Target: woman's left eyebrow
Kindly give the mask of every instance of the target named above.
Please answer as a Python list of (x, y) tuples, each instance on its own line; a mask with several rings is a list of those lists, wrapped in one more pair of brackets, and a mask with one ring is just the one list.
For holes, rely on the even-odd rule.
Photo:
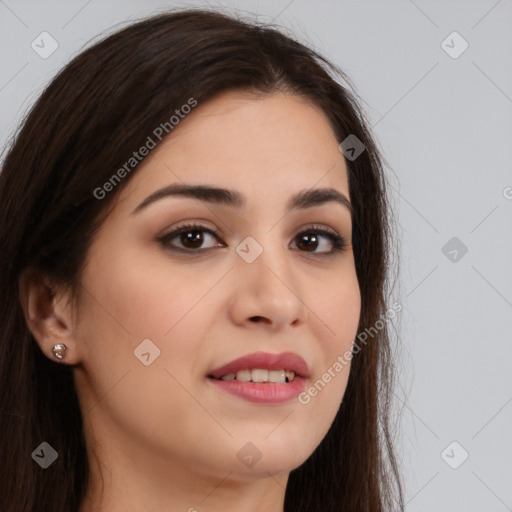
[[(246, 203), (246, 199), (244, 195), (237, 191), (206, 185), (195, 185), (179, 183), (175, 183), (160, 189), (154, 192), (147, 197), (133, 210), (132, 215), (145, 208), (156, 201), (171, 196), (176, 196), (187, 197), (211, 203), (220, 204), (238, 208), (244, 207)], [(346, 208), (352, 213), (352, 205), (346, 196), (341, 192), (333, 188), (314, 188), (303, 190), (293, 195), (289, 200), (287, 204), (287, 210), (298, 209), (304, 209), (318, 206), (330, 202), (338, 203)]]

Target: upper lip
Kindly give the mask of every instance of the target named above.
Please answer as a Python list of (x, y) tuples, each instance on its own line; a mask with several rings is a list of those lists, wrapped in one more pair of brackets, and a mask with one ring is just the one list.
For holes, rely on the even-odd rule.
[(294, 371), (296, 375), (306, 378), (309, 376), (309, 369), (305, 360), (301, 357), (291, 352), (276, 353), (258, 352), (257, 353), (247, 354), (211, 371), (208, 376), (219, 379), (227, 374), (249, 369), (259, 369), (278, 370), (282, 369), (290, 371)]

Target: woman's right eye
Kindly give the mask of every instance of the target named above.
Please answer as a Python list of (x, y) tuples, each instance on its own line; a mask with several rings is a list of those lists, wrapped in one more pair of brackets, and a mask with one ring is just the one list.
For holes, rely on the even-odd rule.
[(163, 246), (169, 249), (184, 252), (198, 252), (218, 246), (225, 246), (221, 243), (209, 247), (203, 247), (203, 244), (210, 238), (219, 240), (219, 236), (212, 230), (201, 225), (192, 224), (182, 226), (168, 234), (161, 236), (158, 240)]

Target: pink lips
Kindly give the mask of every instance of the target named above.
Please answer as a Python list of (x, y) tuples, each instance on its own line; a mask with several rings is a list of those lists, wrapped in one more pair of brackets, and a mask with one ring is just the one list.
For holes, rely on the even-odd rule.
[(236, 373), (242, 370), (260, 368), (262, 369), (275, 370), (283, 369), (293, 371), (298, 375), (305, 378), (309, 377), (309, 371), (308, 366), (303, 358), (291, 352), (287, 352), (276, 354), (261, 352), (243, 356), (230, 362), (223, 366), (212, 371), (209, 375), (218, 379), (229, 373)]
[[(279, 404), (287, 402), (295, 398), (304, 390), (309, 373), (308, 364), (299, 356), (290, 352), (275, 354), (260, 352), (241, 357), (226, 364), (210, 372), (207, 381), (217, 388), (230, 394), (251, 402), (270, 404)], [(289, 383), (258, 383), (233, 380), (217, 380), (229, 373), (237, 373), (238, 371), (257, 368), (272, 370), (282, 369), (295, 372), (295, 378)]]

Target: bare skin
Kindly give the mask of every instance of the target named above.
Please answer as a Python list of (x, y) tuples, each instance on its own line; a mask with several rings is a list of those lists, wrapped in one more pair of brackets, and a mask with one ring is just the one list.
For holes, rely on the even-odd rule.
[[(74, 379), (82, 408), (92, 480), (79, 512), (182, 511), (218, 512), (228, 510), (282, 512), (289, 473), (307, 459), (327, 433), (345, 393), (350, 363), (305, 405), (295, 398), (283, 404), (257, 404), (219, 390), (206, 378), (211, 370), (243, 355), (258, 352), (295, 352), (309, 365), (308, 388), (346, 351), (350, 350), (357, 331), (361, 302), (351, 242), (352, 223), (349, 210), (334, 200), (304, 209), (285, 209), (291, 196), (306, 189), (333, 188), (350, 200), (345, 162), (332, 129), (320, 109), (300, 98), (285, 94), (260, 97), (232, 91), (195, 108), (140, 165), (116, 200), (116, 205), (98, 233), (87, 256), (77, 314), (72, 309), (66, 289), (55, 289), (53, 296), (45, 285), (25, 275), (22, 281), (24, 315), (42, 351), (54, 361), (51, 349), (57, 342), (67, 345), (64, 363), (74, 366)], [(246, 206), (238, 207), (179, 196), (166, 196), (131, 214), (144, 199), (163, 186), (183, 183), (227, 188), (245, 195)], [(202, 249), (186, 245), (191, 236), (177, 236), (163, 244), (157, 238), (191, 222), (217, 233), (202, 232)], [(311, 235), (313, 225), (342, 236), (347, 246), (333, 254), (333, 240), (319, 232), (311, 245), (304, 243), (304, 230)], [(249, 264), (235, 250), (250, 235), (264, 251)], [(144, 339), (149, 339), (161, 352), (147, 367), (134, 353)], [(248, 441), (258, 448), (262, 458), (249, 468), (236, 455)]]

